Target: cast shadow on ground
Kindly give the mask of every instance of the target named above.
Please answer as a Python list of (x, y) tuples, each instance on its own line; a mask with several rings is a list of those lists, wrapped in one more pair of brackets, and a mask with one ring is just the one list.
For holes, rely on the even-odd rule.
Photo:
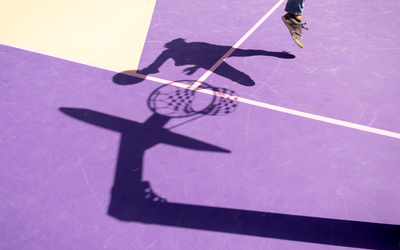
[[(191, 75), (201, 68), (207, 70), (208, 70), (226, 54), (233, 47), (217, 45), (201, 42), (195, 42), (187, 43), (183, 38), (179, 38), (165, 44), (166, 49), (147, 67), (136, 72), (137, 73), (145, 76), (151, 74), (159, 73), (159, 68), (169, 59), (173, 59), (176, 66), (193, 65), (183, 70), (187, 75)], [(239, 84), (246, 86), (252, 86), (256, 84), (248, 75), (234, 68), (224, 61), (212, 72), (216, 74), (231, 80)], [(262, 50), (246, 50), (236, 48), (229, 57), (269, 56), (287, 59), (293, 59), (295, 56), (286, 51), (280, 52), (273, 52)], [(129, 85), (139, 83), (145, 79), (129, 75), (132, 71), (126, 71), (114, 76), (114, 82), (123, 85)]]
[(159, 143), (164, 143), (189, 149), (225, 153), (230, 153), (228, 150), (174, 133), (162, 127), (169, 121), (170, 117), (154, 114), (145, 123), (140, 123), (86, 109), (68, 108), (60, 108), (61, 112), (79, 120), (87, 123), (121, 133), (121, 138), (115, 180), (111, 193), (111, 200), (108, 211), (109, 215), (123, 221), (130, 221), (184, 228), (204, 230), (287, 240), (350, 247), (373, 249), (399, 249), (399, 226), (393, 225), (311, 217), (234, 209), (172, 203), (153, 193), (148, 182), (142, 181), (143, 154), (146, 150)]
[[(222, 88), (218, 88), (202, 83), (199, 89), (215, 91), (210, 105), (206, 105), (201, 111), (192, 110), (191, 106), (197, 92), (188, 88), (176, 87), (173, 83), (163, 85), (155, 90), (148, 99), (148, 106), (155, 113), (143, 123), (133, 121), (86, 109), (72, 108), (60, 108), (61, 112), (71, 117), (90, 124), (121, 133), (121, 137), (114, 183), (111, 193), (111, 199), (108, 211), (109, 215), (120, 220), (184, 228), (262, 237), (330, 245), (371, 249), (399, 249), (399, 239), (400, 229), (398, 225), (383, 224), (283, 214), (175, 203), (169, 202), (152, 191), (150, 183), (142, 180), (143, 157), (146, 150), (160, 143), (172, 145), (188, 149), (221, 153), (230, 153), (229, 150), (175, 133), (164, 127), (170, 119), (201, 115), (224, 115), (235, 111), (237, 104), (237, 95), (232, 91)], [(121, 84), (120, 73), (114, 79), (115, 83)], [(188, 81), (186, 86), (191, 86), (194, 82)], [(171, 110), (163, 113), (167, 109)]]

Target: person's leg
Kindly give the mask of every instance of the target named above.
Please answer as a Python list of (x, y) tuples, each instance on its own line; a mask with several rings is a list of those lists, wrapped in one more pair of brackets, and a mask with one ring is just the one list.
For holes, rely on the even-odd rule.
[(288, 0), (287, 4), (286, 5), (285, 10), (286, 12), (296, 16), (296, 17), (300, 17), (295, 19), (301, 20), (301, 17), (303, 13), (305, 0)]
[(306, 29), (307, 30), (308, 29), (304, 27), (305, 23), (301, 23), (301, 21), (303, 13), (305, 0), (288, 0), (287, 4), (286, 5), (285, 10), (287, 13), (282, 18), (283, 21), (288, 28), (294, 41), (300, 48), (304, 47), (302, 39), (302, 29)]

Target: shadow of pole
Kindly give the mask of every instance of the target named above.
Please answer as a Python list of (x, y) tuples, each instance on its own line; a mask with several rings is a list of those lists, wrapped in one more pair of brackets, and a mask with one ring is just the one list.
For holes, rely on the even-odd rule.
[(398, 243), (399, 226), (393, 225), (353, 221), (321, 218), (272, 213), (213, 207), (183, 204), (154, 202), (149, 200), (137, 199), (131, 203), (122, 202), (123, 198), (113, 194), (109, 209), (109, 215), (124, 221), (131, 221), (184, 228), (196, 229), (245, 235), (296, 241), (321, 244), (370, 249), (399, 249)]

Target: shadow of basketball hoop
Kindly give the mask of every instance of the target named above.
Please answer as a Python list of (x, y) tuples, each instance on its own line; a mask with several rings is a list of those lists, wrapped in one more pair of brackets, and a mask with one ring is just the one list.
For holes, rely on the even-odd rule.
[(213, 87), (203, 82), (198, 89), (191, 89), (190, 84), (194, 81), (178, 81), (160, 87), (153, 91), (148, 100), (148, 107), (155, 113), (143, 123), (133, 121), (86, 109), (72, 108), (60, 108), (61, 112), (84, 122), (121, 133), (121, 139), (114, 183), (111, 193), (111, 199), (108, 211), (109, 215), (120, 220), (194, 229), (297, 241), (340, 246), (374, 249), (399, 249), (399, 225), (394, 225), (331, 219), (233, 209), (174, 203), (169, 202), (163, 197), (154, 193), (149, 182), (142, 181), (143, 155), (146, 150), (160, 143), (167, 144), (194, 150), (224, 153), (229, 153), (229, 150), (172, 132), (164, 127), (172, 118), (187, 118), (196, 119), (205, 115), (215, 116), (228, 114), (235, 111), (238, 103), (236, 93), (226, 89)]

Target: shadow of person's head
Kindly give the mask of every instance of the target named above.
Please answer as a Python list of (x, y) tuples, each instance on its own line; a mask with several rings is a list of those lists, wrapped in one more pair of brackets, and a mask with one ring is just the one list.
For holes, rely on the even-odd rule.
[(186, 43), (185, 39), (181, 38), (176, 38), (178, 39), (175, 39), (165, 44), (164, 47), (168, 49), (178, 49), (182, 47), (183, 46), (187, 45), (187, 41)]

